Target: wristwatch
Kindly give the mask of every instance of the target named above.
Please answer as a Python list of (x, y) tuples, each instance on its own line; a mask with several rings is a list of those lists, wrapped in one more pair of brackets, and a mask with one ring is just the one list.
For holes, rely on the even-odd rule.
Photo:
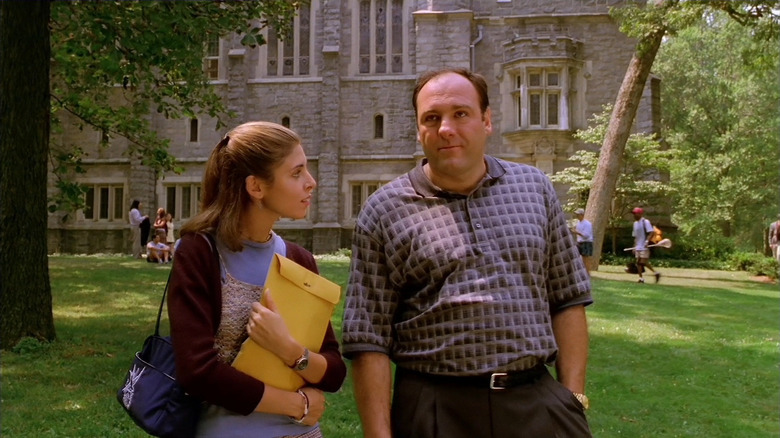
[(573, 394), (578, 401), (579, 401), (585, 411), (589, 409), (589, 401), (588, 397), (584, 394), (578, 393), (573, 393)]
[(304, 346), (304, 350), (301, 356), (295, 360), (292, 366), (290, 366), (293, 370), (302, 371), (308, 367), (309, 363), (309, 350)]

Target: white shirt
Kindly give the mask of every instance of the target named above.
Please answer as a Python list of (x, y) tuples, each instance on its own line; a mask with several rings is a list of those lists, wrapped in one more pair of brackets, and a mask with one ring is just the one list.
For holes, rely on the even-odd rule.
[(646, 241), (651, 232), (653, 232), (653, 228), (649, 220), (642, 218), (634, 222), (632, 235), (635, 240), (635, 250), (643, 250), (647, 249), (646, 245)]
[(130, 225), (133, 227), (138, 227), (141, 223), (143, 221), (143, 217), (141, 213), (137, 208), (132, 208), (129, 213), (129, 217)]
[(575, 229), (579, 234), (577, 234), (577, 242), (593, 242), (593, 237), (592, 224), (588, 220), (584, 219), (577, 222)]

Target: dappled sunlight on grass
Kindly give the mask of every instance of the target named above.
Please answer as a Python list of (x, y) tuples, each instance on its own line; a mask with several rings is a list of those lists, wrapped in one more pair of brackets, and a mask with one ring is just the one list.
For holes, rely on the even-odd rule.
[[(97, 318), (102, 318), (110, 316), (117, 316), (124, 313), (131, 314), (136, 314), (139, 308), (145, 308), (152, 309), (158, 307), (163, 294), (163, 286), (159, 286), (159, 296), (156, 301), (149, 299), (149, 295), (145, 293), (140, 293), (128, 292), (111, 296), (101, 300), (73, 302), (80, 298), (77, 296), (71, 296), (66, 300), (61, 300), (55, 304), (54, 318), (62, 318), (75, 317), (82, 318), (86, 317)], [(94, 291), (92, 297), (96, 293), (102, 293), (104, 292)], [(86, 297), (90, 294), (84, 294)]]
[(77, 411), (82, 409), (81, 403), (73, 401), (67, 401), (64, 409), (67, 411)]
[(701, 279), (710, 271), (699, 271), (683, 277), (663, 277), (660, 284), (635, 284), (636, 275), (614, 272), (593, 274), (594, 304), (587, 309), (591, 339), (588, 381), (590, 399), (599, 401), (590, 414), (594, 436), (702, 436), (743, 437), (768, 436), (767, 422), (777, 422), (780, 377), (777, 322), (780, 318), (779, 292), (776, 286), (752, 281), (746, 273), (713, 273), (712, 278), (727, 277), (727, 281), (710, 279), (708, 286), (702, 288)]
[[(595, 437), (701, 437), (730, 438), (778, 437), (780, 387), (779, 292), (776, 285), (753, 282), (746, 273), (662, 269), (662, 283), (635, 284), (636, 276), (623, 273), (619, 266), (593, 273), (594, 304), (587, 308), (590, 338), (587, 389), (592, 408), (587, 414)], [(3, 352), (3, 436), (34, 438), (41, 436), (107, 436), (146, 437), (121, 409), (115, 397), (134, 354), (154, 328), (157, 310), (170, 267), (117, 256), (65, 256), (49, 258), (57, 340), (50, 344), (27, 343), (23, 352)], [(328, 408), (321, 424), (325, 437), (358, 438), (362, 433), (349, 379), (339, 393), (328, 395)], [(332, 317), (335, 331), (340, 334), (344, 292), (349, 272), (349, 260), (342, 256), (317, 257), (321, 273), (342, 286), (342, 299)], [(166, 333), (168, 325), (165, 320), (160, 328)]]
[(690, 334), (679, 330), (672, 325), (650, 322), (646, 322), (641, 324), (621, 325), (612, 325), (608, 327), (602, 324), (597, 326), (598, 320), (594, 318), (589, 321), (590, 332), (599, 332), (605, 334), (613, 334), (622, 335), (632, 339), (637, 342), (650, 342), (661, 338), (671, 340), (690, 341), (693, 339)]

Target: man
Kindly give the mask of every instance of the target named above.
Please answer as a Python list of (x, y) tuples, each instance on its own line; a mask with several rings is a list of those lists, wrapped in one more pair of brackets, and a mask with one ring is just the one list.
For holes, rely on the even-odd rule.
[(156, 232), (152, 241), (148, 242), (147, 247), (147, 262), (168, 263), (170, 260), (170, 247), (163, 242), (165, 239), (165, 231), (160, 230)]
[(634, 237), (634, 251), (639, 279), (638, 283), (645, 283), (643, 276), (644, 268), (650, 269), (654, 274), (656, 284), (660, 280), (661, 274), (655, 271), (649, 262), (650, 255), (650, 251), (648, 247), (650, 243), (650, 239), (654, 236), (655, 232), (653, 227), (649, 220), (643, 217), (643, 208), (637, 207), (632, 210), (634, 220), (632, 236)]
[[(425, 73), (418, 79), (413, 96), (419, 138), (426, 157), (417, 167), (380, 188), (367, 201), (357, 219), (353, 243), (353, 260), (346, 298), (343, 328), (343, 352), (352, 362), (355, 395), (365, 437), (494, 437), (591, 436), (584, 411), (589, 401), (584, 394), (588, 339), (585, 306), (592, 303), (589, 278), (578, 254), (553, 187), (544, 173), (534, 167), (508, 162), (485, 155), (486, 143), (493, 129), (485, 79), (462, 68)], [(552, 378), (545, 365), (555, 363), (558, 381)], [(391, 398), (391, 360), (397, 365)]]
[(590, 274), (590, 259), (593, 253), (593, 236), (592, 225), (588, 220), (584, 219), (585, 209), (579, 208), (575, 212), (578, 221), (573, 231), (576, 236), (578, 249), (588, 273)]

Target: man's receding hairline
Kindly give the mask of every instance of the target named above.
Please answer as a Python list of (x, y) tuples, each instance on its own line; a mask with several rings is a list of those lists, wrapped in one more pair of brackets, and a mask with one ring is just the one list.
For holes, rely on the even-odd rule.
[[(476, 109), (484, 116), (489, 107), (482, 110), (481, 105), (481, 101), (479, 89), (477, 87), (469, 78), (455, 71), (442, 71), (437, 74), (429, 78), (420, 88), (415, 98), (415, 111), (418, 116), (429, 112), (431, 111), (420, 111), (419, 104), (419, 98), (426, 86), (448, 75), (452, 75), (462, 79), (465, 83), (469, 85), (471, 89), (474, 93), (476, 98)], [(450, 106), (456, 108), (472, 108), (471, 104), (458, 103)]]

